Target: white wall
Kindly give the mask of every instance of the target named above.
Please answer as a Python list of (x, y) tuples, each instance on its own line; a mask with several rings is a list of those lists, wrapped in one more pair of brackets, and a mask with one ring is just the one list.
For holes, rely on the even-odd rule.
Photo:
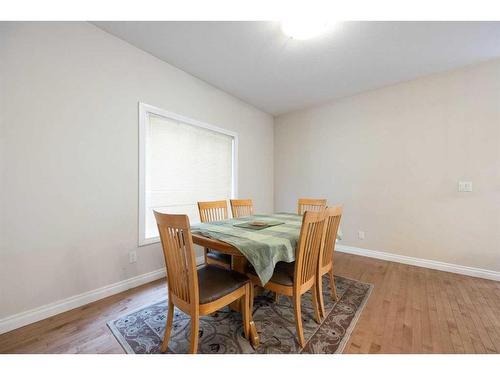
[(112, 36), (88, 23), (0, 23), (0, 179), (0, 318), (113, 283), (163, 267), (163, 259), (159, 244), (138, 248), (138, 263), (128, 264), (128, 251), (137, 248), (138, 227), (138, 101), (143, 102), (239, 133), (239, 196), (253, 198), (258, 211), (268, 212), (273, 210), (273, 121), (272, 117)]
[[(345, 209), (342, 226), (345, 238), (341, 243), (352, 246), (496, 271), (500, 271), (500, 60), (490, 62), (397, 85), (343, 99), (310, 109), (284, 115), (275, 119), (275, 209), (295, 211), (297, 197), (326, 197), (329, 203), (342, 203)], [(473, 181), (473, 191), (469, 193), (457, 193), (457, 180)], [(357, 230), (365, 230), (366, 240), (357, 239)]]

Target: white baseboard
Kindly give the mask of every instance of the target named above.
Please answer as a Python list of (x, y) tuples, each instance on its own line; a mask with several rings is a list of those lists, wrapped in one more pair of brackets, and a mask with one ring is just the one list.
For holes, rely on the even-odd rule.
[(58, 314), (87, 304), (98, 300), (127, 290), (152, 281), (156, 280), (165, 276), (165, 268), (156, 270), (96, 289), (61, 300), (41, 306), (37, 308), (19, 313), (2, 319), (0, 319), (0, 334), (35, 322)]
[[(161, 278), (165, 276), (165, 268), (156, 270), (112, 284), (58, 301), (41, 306), (37, 308), (26, 311), (0, 319), (0, 334), (4, 333), (67, 311), (127, 290), (147, 283)], [(204, 257), (200, 256), (196, 258), (197, 265), (204, 263)]]
[(500, 272), (496, 271), (477, 268), (453, 264), (432, 260), (411, 257), (384, 252), (371, 250), (355, 247), (337, 244), (336, 247), (336, 251), (362, 256), (379, 259), (416, 266), (421, 267), (454, 273), (498, 281), (500, 281)]

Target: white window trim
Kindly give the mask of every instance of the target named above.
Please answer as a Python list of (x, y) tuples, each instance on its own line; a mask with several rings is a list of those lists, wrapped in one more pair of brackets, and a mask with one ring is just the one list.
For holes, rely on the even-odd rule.
[(138, 206), (139, 212), (138, 229), (139, 227), (138, 240), (138, 245), (143, 246), (159, 242), (160, 237), (149, 238), (145, 238), (145, 226), (146, 188), (145, 184), (146, 164), (146, 157), (145, 153), (146, 143), (146, 137), (147, 115), (152, 114), (183, 122), (195, 126), (210, 130), (233, 137), (232, 162), (232, 193), (231, 198), (238, 197), (238, 134), (234, 132), (206, 123), (196, 120), (143, 103), (139, 101), (139, 202)]

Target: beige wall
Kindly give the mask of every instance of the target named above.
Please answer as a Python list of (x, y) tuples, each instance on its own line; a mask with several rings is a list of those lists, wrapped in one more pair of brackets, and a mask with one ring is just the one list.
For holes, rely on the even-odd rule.
[[(345, 208), (342, 226), (345, 237), (343, 244), (374, 250), (486, 269), (500, 271), (500, 59), (486, 63), (401, 84), (339, 100), (314, 108), (284, 115), (275, 119), (275, 209), (280, 210), (295, 210), (296, 199), (301, 196), (326, 197), (330, 203), (342, 203)], [(457, 193), (458, 180), (473, 181), (473, 193)], [(365, 240), (358, 240), (357, 230), (365, 231)]]
[(138, 224), (138, 101), (143, 102), (239, 133), (239, 194), (253, 197), (258, 211), (273, 211), (273, 118), (266, 114), (86, 23), (1, 23), (0, 28), (0, 254), (0, 318), (155, 270), (164, 266), (159, 244), (137, 249), (138, 261), (133, 265), (128, 263), (128, 251), (137, 248)]

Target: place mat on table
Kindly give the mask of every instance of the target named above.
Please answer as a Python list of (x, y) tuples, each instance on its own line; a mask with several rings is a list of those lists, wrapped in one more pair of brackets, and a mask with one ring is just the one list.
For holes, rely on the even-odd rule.
[(283, 224), (285, 223), (282, 221), (261, 221), (266, 224), (262, 225), (258, 225), (252, 224), (253, 222), (251, 221), (249, 222), (240, 223), (236, 224), (233, 224), (233, 226), (247, 229), (256, 230), (260, 230), (271, 227)]

